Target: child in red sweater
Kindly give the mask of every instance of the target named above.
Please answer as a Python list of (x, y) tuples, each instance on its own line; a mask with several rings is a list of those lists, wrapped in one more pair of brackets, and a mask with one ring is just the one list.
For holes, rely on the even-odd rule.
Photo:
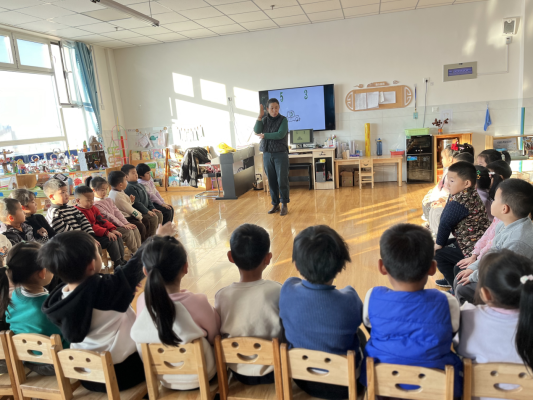
[(94, 204), (94, 193), (90, 187), (81, 185), (77, 187), (75, 191), (76, 207), (84, 215), (91, 225), (94, 232), (95, 238), (100, 244), (102, 248), (107, 250), (115, 267), (125, 264), (124, 257), (124, 247), (122, 239), (122, 234), (117, 230), (116, 226), (103, 217), (98, 208)]

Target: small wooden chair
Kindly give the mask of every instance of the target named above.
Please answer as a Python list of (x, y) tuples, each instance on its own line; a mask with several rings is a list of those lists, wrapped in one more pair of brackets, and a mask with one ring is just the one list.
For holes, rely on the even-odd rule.
[[(357, 394), (356, 372), (355, 357), (355, 352), (351, 350), (347, 352), (347, 356), (336, 355), (323, 352), (296, 348), (288, 350), (286, 342), (280, 346), (283, 381), (284, 400), (293, 400), (293, 384), (292, 379), (298, 379), (308, 381), (339, 385), (348, 387), (349, 396), (349, 400), (357, 400)], [(316, 372), (315, 369), (326, 370), (325, 373)]]
[[(532, 400), (533, 396), (533, 378), (532, 373), (527, 370), (524, 365), (508, 363), (491, 363), (473, 364), (471, 359), (464, 358), (464, 379), (463, 400), (470, 400), (472, 396), (477, 397), (502, 398), (517, 400)], [(508, 384), (517, 385), (518, 387), (511, 389), (503, 389), (498, 386), (500, 384)]]
[[(218, 384), (216, 383), (210, 387), (208, 378), (203, 348), (202, 339), (196, 339), (192, 343), (180, 345), (173, 347), (166, 346), (162, 344), (142, 344), (142, 353), (148, 392), (150, 400), (173, 399), (181, 399), (194, 400), (198, 398), (201, 400), (213, 400), (218, 390)], [(166, 388), (159, 383), (158, 375), (179, 375), (181, 374), (198, 375), (200, 385), (199, 390), (193, 391), (182, 391)]]
[(8, 372), (0, 375), (0, 397), (6, 396), (10, 396), (14, 397), (14, 400), (19, 400), (19, 394), (16, 388), (16, 384), (15, 375), (11, 361), (7, 340), (6, 331), (2, 331), (0, 334), (0, 360), (5, 360)]
[[(271, 341), (252, 337), (235, 337), (222, 340), (220, 336), (216, 336), (215, 344), (220, 400), (242, 400), (246, 399), (283, 400), (282, 376), (280, 363), (279, 342), (277, 338)], [(245, 385), (235, 380), (229, 383), (227, 372), (227, 363), (231, 363), (274, 366), (275, 385), (259, 385), (253, 386)]]
[[(454, 368), (449, 365), (445, 366), (445, 371), (437, 369), (382, 363), (375, 364), (373, 358), (367, 357), (367, 380), (368, 384), (367, 388), (368, 400), (375, 400), (375, 396), (382, 396), (414, 400), (453, 400), (454, 386)], [(407, 390), (400, 387), (402, 384), (419, 386), (419, 388), (412, 390)]]
[[(66, 349), (56, 353), (56, 370), (61, 379), (65, 383), (61, 386), (66, 389), (62, 392), (65, 399), (110, 400), (141, 400), (147, 393), (147, 387), (145, 382), (141, 383), (130, 389), (119, 392), (111, 354), (108, 351), (100, 353), (84, 350)], [(80, 386), (76, 391), (68, 382), (68, 378), (101, 383), (106, 385), (107, 393), (99, 393), (90, 391)]]
[(371, 158), (361, 158), (359, 165), (359, 186), (361, 190), (362, 184), (367, 183), (371, 183), (373, 189), (374, 187), (374, 171), (373, 162)]
[[(32, 372), (28, 375), (24, 367), (23, 362), (34, 362), (46, 364), (54, 364), (54, 353), (62, 349), (62, 345), (60, 336), (55, 334), (50, 337), (38, 334), (22, 334), (14, 335), (12, 331), (7, 331), (5, 335), (7, 340), (16, 386), (19, 393), (19, 398), (24, 399), (35, 398), (51, 400), (63, 400), (62, 392), (69, 389), (64, 387), (65, 381), (57, 379), (57, 369), (56, 376), (42, 376)], [(75, 387), (79, 386), (79, 382), (73, 382)]]

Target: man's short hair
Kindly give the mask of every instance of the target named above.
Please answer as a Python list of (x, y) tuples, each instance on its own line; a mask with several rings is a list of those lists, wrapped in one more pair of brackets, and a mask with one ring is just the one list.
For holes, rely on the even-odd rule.
[(93, 193), (93, 190), (88, 186), (84, 185), (80, 185), (78, 186), (77, 186), (74, 192), (75, 199), (76, 198), (78, 198), (82, 195), (88, 194), (89, 193)]
[(453, 172), (457, 174), (459, 178), (465, 181), (469, 180), (473, 186), (476, 184), (476, 179), (477, 175), (476, 173), (476, 169), (473, 163), (470, 163), (465, 161), (461, 161), (450, 165), (448, 172)]
[(262, 227), (252, 224), (243, 224), (233, 231), (230, 240), (230, 247), (233, 260), (239, 269), (246, 270), (254, 270), (260, 265), (269, 252), (270, 246), (270, 238), (268, 232)]
[(35, 194), (32, 192), (26, 189), (16, 189), (11, 192), (10, 197), (19, 201), (21, 205), (27, 207), (28, 203), (35, 199)]
[(119, 185), (123, 181), (126, 176), (126, 174), (122, 171), (113, 171), (108, 174), (108, 181), (110, 185), (110, 186), (115, 187)]
[(270, 105), (270, 104), (275, 103), (279, 105), (279, 101), (275, 98), (272, 98), (268, 100), (267, 107), (271, 106)]
[(66, 183), (60, 180), (56, 179), (49, 179), (43, 186), (43, 190), (47, 196), (53, 195), (57, 193), (60, 189), (67, 186)]
[(121, 171), (127, 175), (128, 175), (131, 170), (137, 168), (133, 165), (129, 164), (126, 164), (121, 167)]
[(529, 217), (533, 210), (533, 185), (521, 179), (515, 179), (508, 179), (500, 183), (498, 187), (501, 191), (501, 199), (502, 203), (508, 205), (516, 217), (521, 218)]
[(397, 281), (404, 282), (418, 282), (426, 276), (431, 266), (434, 255), (434, 243), (430, 231), (420, 226), (405, 223), (395, 225), (384, 232), (380, 239), (380, 255), (383, 263), (389, 275)]

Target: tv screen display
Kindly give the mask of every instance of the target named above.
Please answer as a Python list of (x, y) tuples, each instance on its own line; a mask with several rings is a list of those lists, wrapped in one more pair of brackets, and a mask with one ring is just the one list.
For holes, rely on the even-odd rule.
[(263, 104), (267, 113), (267, 103), (269, 99), (276, 98), (280, 104), (280, 113), (288, 118), (289, 130), (312, 129), (315, 131), (328, 130), (335, 130), (335, 111), (334, 88), (333, 84), (323, 85), (304, 87), (259, 91), (260, 103)]

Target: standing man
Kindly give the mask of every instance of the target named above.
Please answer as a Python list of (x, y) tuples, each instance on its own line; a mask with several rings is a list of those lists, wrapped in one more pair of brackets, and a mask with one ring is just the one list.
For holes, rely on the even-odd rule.
[[(268, 101), (268, 113), (265, 117), (264, 105), (260, 105), (260, 113), (254, 127), (254, 132), (261, 138), (260, 149), (263, 153), (264, 168), (269, 182), (269, 187), (273, 208), (267, 212), (270, 214), (280, 211), (281, 216), (287, 215), (288, 211), (287, 203), (289, 203), (289, 168), (288, 145), (288, 122), (287, 118), (279, 114), (280, 106), (277, 99), (273, 98)], [(282, 203), (281, 210), (279, 204)]]

